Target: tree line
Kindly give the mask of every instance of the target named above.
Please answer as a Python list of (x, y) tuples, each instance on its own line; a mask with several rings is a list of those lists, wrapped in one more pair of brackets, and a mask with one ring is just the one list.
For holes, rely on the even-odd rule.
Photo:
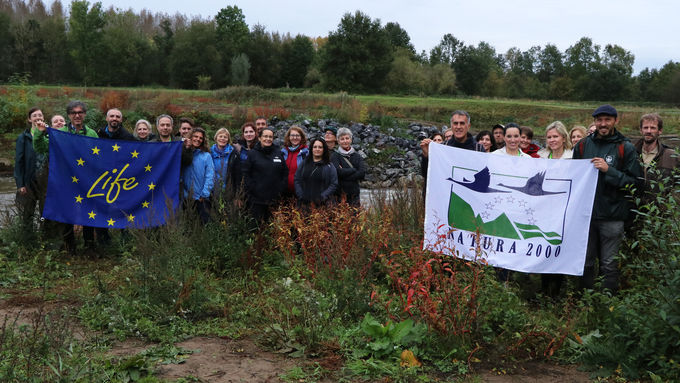
[(555, 45), (535, 46), (524, 51), (514, 47), (501, 54), (489, 43), (468, 44), (447, 33), (431, 51), (416, 52), (408, 34), (397, 22), (384, 23), (359, 11), (345, 14), (334, 31), (325, 37), (312, 37), (271, 32), (261, 25), (247, 26), (242, 10), (236, 6), (223, 7), (213, 18), (189, 18), (184, 15), (103, 8), (101, 3), (75, 0), (70, 3), (67, 12), (59, 0), (54, 1), (48, 10), (42, 0), (0, 0), (0, 47), (4, 47), (0, 62), (0, 81), (97, 86), (156, 86), (192, 89), (211, 89), (234, 85), (254, 85), (270, 88), (287, 87), (350, 92), (431, 95), (454, 95), (571, 100), (624, 100), (680, 103), (680, 62), (669, 61), (661, 69), (647, 68), (633, 76), (634, 54), (617, 44), (598, 45), (585, 36), (562, 52)]

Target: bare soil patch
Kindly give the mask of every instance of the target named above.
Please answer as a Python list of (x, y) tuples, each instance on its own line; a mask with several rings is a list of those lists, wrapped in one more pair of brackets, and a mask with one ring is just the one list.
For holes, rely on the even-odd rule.
[(195, 352), (183, 363), (164, 365), (160, 367), (157, 377), (170, 380), (190, 376), (199, 378), (204, 382), (280, 382), (279, 375), (284, 373), (289, 369), (295, 366), (295, 362), (281, 355), (262, 351), (250, 340), (232, 340), (208, 337), (196, 337), (175, 345)]

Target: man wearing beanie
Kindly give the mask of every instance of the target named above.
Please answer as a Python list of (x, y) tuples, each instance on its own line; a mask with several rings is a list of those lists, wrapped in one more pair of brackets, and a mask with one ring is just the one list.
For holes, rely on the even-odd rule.
[(593, 288), (595, 275), (595, 259), (599, 260), (599, 274), (604, 276), (603, 287), (615, 295), (618, 289), (618, 265), (617, 256), (624, 232), (624, 223), (629, 216), (632, 205), (628, 187), (641, 185), (642, 173), (635, 148), (627, 138), (617, 131), (616, 126), (619, 121), (617, 110), (612, 105), (601, 105), (592, 114), (596, 128), (595, 133), (581, 140), (574, 149), (574, 159), (591, 159), (591, 162), (599, 172), (591, 221), (582, 284), (583, 288)]

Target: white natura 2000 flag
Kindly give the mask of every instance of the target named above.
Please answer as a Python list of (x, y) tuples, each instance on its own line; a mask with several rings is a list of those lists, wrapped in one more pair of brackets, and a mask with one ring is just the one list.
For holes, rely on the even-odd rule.
[(459, 149), (433, 143), (429, 147), (429, 163), (427, 185), (424, 248), (468, 259), (485, 259), (490, 265), (524, 272), (582, 275), (587, 245), (589, 227), (598, 173), (589, 160), (555, 160), (491, 154)]

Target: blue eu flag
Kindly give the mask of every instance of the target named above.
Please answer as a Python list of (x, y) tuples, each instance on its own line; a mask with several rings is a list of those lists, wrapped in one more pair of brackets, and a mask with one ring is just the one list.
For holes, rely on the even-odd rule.
[(111, 228), (144, 227), (162, 225), (170, 214), (177, 208), (179, 199), (179, 181), (181, 142), (157, 143), (101, 139), (49, 129), (49, 171), (47, 193), (43, 214), (45, 218), (61, 222), (89, 226)]

